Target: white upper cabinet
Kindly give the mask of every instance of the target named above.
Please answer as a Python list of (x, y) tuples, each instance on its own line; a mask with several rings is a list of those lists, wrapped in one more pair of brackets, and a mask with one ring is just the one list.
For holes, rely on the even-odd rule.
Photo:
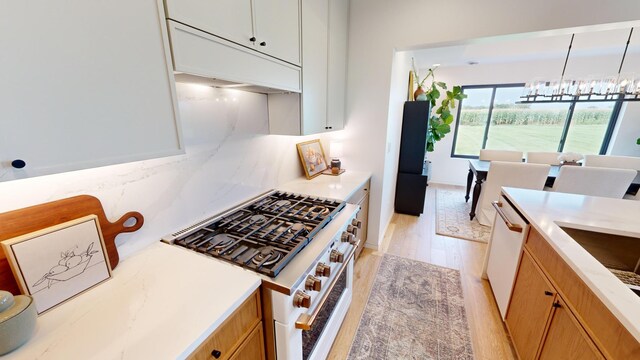
[(296, 65), (300, 65), (300, 15), (299, 0), (166, 0), (167, 18), (259, 52)]
[[(119, 163), (183, 153), (172, 69), (161, 6), (157, 0), (65, 1), (34, 0), (30, 1), (5, 1), (0, 6), (0, 67), (2, 71), (0, 93), (0, 181)], [(17, 170), (10, 164), (17, 158), (27, 163), (23, 169)]]
[(253, 46), (253, 29), (251, 4), (253, 0), (168, 0), (165, 2), (168, 18), (245, 46)]
[(328, 97), (327, 124), (328, 130), (343, 130), (345, 119), (346, 86), (347, 70), (348, 28), (349, 4), (349, 0), (329, 0), (328, 68)]
[(328, 58), (328, 36), (329, 14), (328, 0), (303, 0), (303, 19), (304, 23), (303, 32), (303, 71), (302, 75), (303, 81), (302, 104), (302, 134), (305, 135), (318, 133), (326, 131), (327, 110)]
[(348, 20), (349, 0), (302, 0), (302, 94), (268, 94), (270, 130), (271, 134), (294, 135), (307, 135), (342, 129), (344, 127), (347, 60)]
[(297, 65), (301, 65), (300, 42), (300, 7), (299, 0), (254, 0), (255, 40), (258, 51), (262, 52), (283, 60)]

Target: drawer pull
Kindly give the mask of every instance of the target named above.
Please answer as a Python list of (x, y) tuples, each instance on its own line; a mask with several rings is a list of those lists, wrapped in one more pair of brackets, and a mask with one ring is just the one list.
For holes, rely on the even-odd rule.
[(553, 294), (552, 292), (548, 291), (544, 291), (544, 294), (547, 296), (552, 296)]
[(493, 201), (492, 204), (498, 214), (502, 219), (508, 229), (512, 231), (521, 233), (523, 230), (522, 226), (515, 224), (511, 223), (507, 217), (501, 209), (503, 205), (501, 202), (497, 201)]
[(222, 353), (218, 350), (216, 350), (214, 349), (211, 353), (212, 356), (217, 359), (220, 358), (221, 354)]

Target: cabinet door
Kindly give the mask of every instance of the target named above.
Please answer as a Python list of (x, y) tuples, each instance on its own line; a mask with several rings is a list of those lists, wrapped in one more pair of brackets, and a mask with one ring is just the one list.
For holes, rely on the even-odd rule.
[(347, 66), (348, 24), (349, 0), (329, 0), (329, 7), (328, 62), (328, 100), (327, 127), (331, 130), (340, 130), (344, 128), (346, 84)]
[(261, 360), (265, 359), (265, 352), (263, 331), (262, 327), (262, 322), (260, 322), (253, 330), (244, 341), (230, 359), (231, 360)]
[(554, 303), (555, 310), (544, 342), (541, 349), (540, 359), (548, 360), (561, 359), (570, 360), (574, 359), (577, 360), (604, 359), (593, 343), (576, 319), (567, 307), (565, 302), (559, 297), (555, 305)]
[(255, 34), (256, 38), (255, 47), (258, 51), (265, 53), (285, 61), (298, 65), (301, 63), (300, 42), (300, 7), (299, 0), (253, 0), (255, 26)]
[(512, 338), (514, 346), (521, 360), (534, 359), (540, 344), (556, 294), (554, 289), (548, 282), (543, 273), (533, 261), (530, 255), (525, 251), (522, 257), (505, 321)]
[[(57, 2), (41, 1), (6, 1), (0, 7), (1, 80), (0, 92), (0, 181), (172, 155), (183, 152), (176, 107), (174, 77), (171, 70), (165, 23), (159, 16), (163, 11), (158, 1), (89, 1)], [(5, 166), (13, 159), (23, 159), (27, 165), (23, 170), (5, 171)]]
[(254, 46), (250, 40), (253, 36), (253, 30), (251, 6), (251, 0), (166, 0), (167, 17), (180, 22), (242, 45), (252, 47)]
[(327, 107), (327, 80), (328, 60), (327, 56), (328, 34), (328, 0), (302, 0), (303, 39), (303, 69), (302, 116), (302, 134), (305, 135), (318, 133), (326, 131)]

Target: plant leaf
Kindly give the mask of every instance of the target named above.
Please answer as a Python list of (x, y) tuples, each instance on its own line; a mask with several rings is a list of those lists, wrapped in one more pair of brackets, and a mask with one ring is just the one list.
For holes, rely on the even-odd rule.
[(440, 87), (445, 90), (447, 89), (447, 87), (446, 83), (442, 82), (436, 82), (436, 84)]
[(453, 115), (449, 114), (447, 117), (443, 118), (444, 125), (445, 124), (449, 125), (453, 122), (454, 118)]

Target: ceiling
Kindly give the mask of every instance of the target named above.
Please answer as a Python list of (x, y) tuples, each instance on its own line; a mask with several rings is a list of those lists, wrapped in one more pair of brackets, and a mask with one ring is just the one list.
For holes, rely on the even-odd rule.
[[(475, 62), (483, 64), (515, 62), (537, 60), (558, 59), (566, 57), (567, 51), (571, 38), (571, 34), (565, 35), (541, 36), (516, 39), (509, 37), (476, 43), (414, 50), (413, 54), (417, 68), (427, 68), (435, 64), (441, 64), (441, 66), (457, 66)], [(576, 33), (571, 50), (571, 58), (601, 55), (622, 56), (631, 29), (622, 29)], [(640, 28), (636, 28), (632, 36), (627, 54), (634, 56), (640, 54)]]

